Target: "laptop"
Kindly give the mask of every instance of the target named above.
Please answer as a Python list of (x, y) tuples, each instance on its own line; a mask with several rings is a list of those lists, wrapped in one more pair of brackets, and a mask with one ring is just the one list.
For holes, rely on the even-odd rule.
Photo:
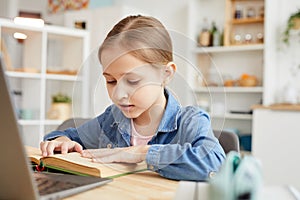
[(0, 163), (1, 167), (0, 172), (0, 199), (58, 199), (69, 196), (103, 185), (112, 181), (113, 179), (93, 177), (86, 177), (75, 175), (53, 173), (33, 172), (28, 158), (27, 158), (21, 137), (21, 130), (18, 125), (14, 106), (11, 99), (10, 90), (6, 78), (4, 65), (2, 57), (0, 52), (0, 133), (1, 137), (0, 142)]

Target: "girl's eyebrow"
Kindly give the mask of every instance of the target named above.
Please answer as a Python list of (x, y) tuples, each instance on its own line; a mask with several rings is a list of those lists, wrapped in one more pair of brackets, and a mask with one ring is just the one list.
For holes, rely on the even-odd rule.
[(103, 72), (103, 75), (106, 76), (111, 76), (109, 73)]
[[(120, 76), (131, 75), (140, 75), (140, 74), (133, 72), (126, 72), (128, 73), (124, 73), (120, 74)], [(112, 76), (112, 75), (106, 72), (103, 72), (103, 76)]]

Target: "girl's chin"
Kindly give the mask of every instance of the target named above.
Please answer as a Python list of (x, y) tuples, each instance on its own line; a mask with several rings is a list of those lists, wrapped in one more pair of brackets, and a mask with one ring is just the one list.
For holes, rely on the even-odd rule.
[(133, 119), (138, 117), (138, 116), (131, 113), (126, 112), (128, 113), (123, 112), (124, 115), (128, 118)]
[(136, 112), (132, 112), (124, 111), (122, 109), (122, 113), (128, 118), (129, 118), (133, 119), (136, 118), (140, 116), (140, 114)]
[(120, 107), (121, 110), (124, 115), (128, 118), (134, 118), (136, 114), (134, 113), (136, 112), (134, 112), (132, 107)]

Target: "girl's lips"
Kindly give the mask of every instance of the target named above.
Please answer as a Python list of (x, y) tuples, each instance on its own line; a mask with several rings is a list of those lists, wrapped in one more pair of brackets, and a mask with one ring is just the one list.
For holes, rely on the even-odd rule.
[(119, 105), (121, 109), (122, 110), (127, 112), (131, 110), (134, 106), (132, 105)]

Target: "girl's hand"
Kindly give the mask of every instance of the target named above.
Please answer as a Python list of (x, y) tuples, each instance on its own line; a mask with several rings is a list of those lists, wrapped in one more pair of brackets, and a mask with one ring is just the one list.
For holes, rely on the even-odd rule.
[(120, 148), (108, 149), (110, 148), (82, 150), (81, 154), (82, 156), (88, 158), (92, 158), (93, 163), (94, 162), (107, 163), (119, 162), (126, 163), (138, 163), (144, 161), (146, 157), (147, 152), (149, 148), (150, 147), (146, 145), (144, 146), (135, 146)]
[(71, 141), (69, 138), (65, 137), (59, 137), (54, 140), (50, 141), (44, 141), (40, 143), (40, 148), (42, 152), (42, 156), (46, 156), (53, 155), (54, 153), (54, 151), (59, 151), (63, 154), (74, 151), (81, 153), (83, 149), (83, 147), (78, 143), (74, 141)]

